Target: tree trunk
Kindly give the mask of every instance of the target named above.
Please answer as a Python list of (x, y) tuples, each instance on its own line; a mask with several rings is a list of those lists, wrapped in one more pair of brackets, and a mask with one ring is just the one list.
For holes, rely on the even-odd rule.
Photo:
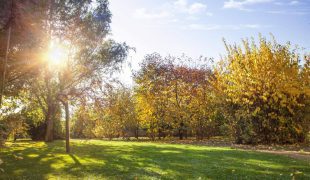
[(184, 123), (182, 122), (180, 123), (179, 132), (179, 139), (182, 140), (183, 140), (184, 132)]
[[(52, 92), (50, 85), (51, 77), (51, 73), (48, 68), (49, 67), (46, 67), (46, 71), (45, 80), (47, 91), (47, 105), (48, 107), (46, 117), (46, 133), (45, 140), (46, 142), (50, 142), (54, 140), (53, 136), (54, 128), (53, 126), (54, 124), (53, 120), (54, 122), (53, 116), (55, 112), (55, 107), (53, 103)], [(49, 6), (49, 11), (50, 9), (49, 15), (50, 27), (49, 32), (49, 36), (50, 40), (48, 41), (51, 41), (53, 25), (52, 20), (53, 14), (53, 0), (49, 0), (48, 2)]]
[(183, 130), (181, 129), (179, 129), (179, 139), (182, 140), (183, 140)]
[(135, 137), (138, 141), (139, 137), (139, 129), (137, 129), (135, 135)]
[[(3, 63), (3, 67), (2, 71), (3, 70), (2, 74), (0, 90), (0, 109), (2, 105), (3, 94), (4, 96), (5, 82), (7, 66), (8, 57), (10, 45), (11, 39), (12, 23), (11, 24), (12, 18), (13, 17), (10, 17), (9, 24), (8, 34), (7, 43), (5, 58)], [(11, 15), (13, 11), (13, 2), (12, 0), (11, 11)]]
[[(46, 116), (46, 131), (45, 140), (46, 142), (50, 142), (54, 140), (53, 134), (54, 130), (54, 121), (53, 116), (55, 112), (55, 105), (50, 101), (52, 100), (48, 100), (48, 108)], [(49, 96), (48, 98), (50, 99)]]
[(135, 128), (135, 138), (138, 139), (139, 139), (139, 128), (137, 128), (139, 127)]
[(63, 102), (63, 104), (65, 107), (65, 116), (66, 122), (65, 120), (66, 124), (65, 122), (66, 136), (66, 153), (70, 153), (70, 124), (69, 119), (70, 121), (69, 106), (68, 102), (67, 100)]

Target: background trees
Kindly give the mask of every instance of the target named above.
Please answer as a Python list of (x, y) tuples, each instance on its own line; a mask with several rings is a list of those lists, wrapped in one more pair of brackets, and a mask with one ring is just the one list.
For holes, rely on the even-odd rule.
[(205, 136), (215, 135), (218, 128), (211, 124), (215, 119), (213, 105), (214, 95), (210, 81), (213, 73), (211, 69), (205, 64), (209, 63), (203, 58), (194, 60), (184, 56), (180, 58), (170, 57), (163, 58), (157, 54), (152, 54), (147, 56), (141, 66), (141, 70), (135, 73), (135, 81), (136, 83), (135, 94), (137, 101), (137, 108), (139, 120), (143, 126), (147, 129), (151, 138), (154, 139), (156, 136), (161, 137), (178, 135), (181, 140), (188, 135), (195, 135), (197, 139), (201, 139)]
[(135, 101), (131, 90), (121, 86), (113, 86), (109, 85), (104, 91), (98, 92), (96, 99), (86, 104), (82, 104), (79, 109), (75, 114), (74, 119), (73, 132), (73, 136), (77, 138), (107, 138), (111, 139), (117, 137), (129, 138), (134, 136), (137, 137), (138, 129), (139, 125), (137, 119), (135, 109)]
[(181, 140), (186, 134), (194, 135), (199, 139), (216, 135), (230, 135), (238, 143), (249, 143), (253, 144), (260, 143), (297, 143), (304, 142), (309, 131), (309, 59), (301, 60), (298, 49), (292, 49), (289, 43), (285, 45), (278, 44), (274, 38), (270, 41), (260, 36), (259, 42), (244, 40), (242, 46), (232, 46), (225, 43), (227, 54), (214, 69), (201, 66), (192, 67), (193, 61), (188, 64), (184, 64), (181, 58), (168, 57), (164, 58), (157, 54), (147, 55), (142, 65), (140, 71), (135, 74), (137, 103), (137, 108), (141, 123), (147, 128), (152, 139), (157, 135), (161, 138), (161, 133), (169, 131), (171, 135), (178, 135)]
[(147, 129), (149, 136), (153, 139), (158, 135), (159, 137), (167, 135), (169, 128), (173, 126), (173, 120), (171, 116), (170, 118), (167, 111), (169, 107), (168, 101), (170, 96), (169, 81), (171, 70), (170, 64), (167, 63), (167, 59), (163, 59), (159, 54), (152, 54), (147, 56), (146, 56), (141, 66), (141, 70), (134, 75), (135, 81), (137, 85), (135, 88), (135, 95), (137, 103), (137, 111), (139, 119), (140, 124)]

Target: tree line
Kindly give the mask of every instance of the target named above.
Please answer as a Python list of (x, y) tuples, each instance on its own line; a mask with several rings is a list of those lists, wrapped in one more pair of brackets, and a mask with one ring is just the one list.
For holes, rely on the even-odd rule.
[[(78, 123), (73, 127), (81, 131), (75, 130), (76, 136), (93, 138), (138, 136), (139, 130), (143, 130), (150, 139), (179, 136), (179, 140), (193, 135), (198, 140), (215, 136), (230, 136), (236, 143), (257, 144), (271, 144), (302, 143), (306, 141), (309, 133), (310, 124), (309, 111), (309, 82), (309, 56), (300, 57), (297, 49), (292, 49), (290, 43), (280, 45), (273, 37), (270, 41), (260, 35), (258, 43), (253, 40), (244, 40), (240, 46), (224, 44), (227, 50), (226, 55), (215, 64), (212, 59), (201, 58), (193, 59), (185, 56), (179, 57), (163, 57), (157, 53), (146, 55), (140, 66), (140, 70), (132, 74), (135, 82), (133, 88), (115, 87), (115, 91), (108, 91), (102, 95), (103, 101), (98, 99), (89, 105), (88, 110), (82, 109), (76, 112), (78, 117), (83, 116), (84, 118), (77, 118), (79, 122), (83, 119), (83, 123)], [(93, 122), (92, 135), (88, 136), (89, 129), (84, 127), (84, 134), (82, 126)], [(86, 119), (84, 113), (88, 114)]]
[[(224, 42), (226, 49), (221, 59), (215, 60), (201, 57), (197, 59), (184, 56), (178, 57), (163, 57), (157, 53), (146, 55), (138, 71), (133, 72), (134, 86), (126, 87), (111, 78), (110, 74), (120, 69), (131, 48), (124, 43), (119, 43), (109, 38), (111, 17), (107, 0), (89, 1), (73, 1), (1, 0), (0, 23), (1, 90), (0, 143), (4, 143), (8, 138), (29, 137), (35, 140), (51, 141), (66, 138), (69, 153), (69, 136), (76, 138), (96, 138), (135, 137), (146, 136), (153, 140), (171, 137), (185, 138), (194, 136), (198, 140), (215, 136), (229, 136), (238, 143), (267, 144), (301, 143), (306, 141), (310, 126), (309, 109), (310, 84), (309, 73), (309, 53), (302, 57), (299, 53), (299, 49), (294, 48), (289, 44), (280, 44), (273, 38), (269, 40), (260, 36), (258, 42), (246, 39), (239, 45), (230, 45)], [(52, 42), (62, 44), (68, 52), (64, 62), (56, 66), (47, 60), (46, 54)]]

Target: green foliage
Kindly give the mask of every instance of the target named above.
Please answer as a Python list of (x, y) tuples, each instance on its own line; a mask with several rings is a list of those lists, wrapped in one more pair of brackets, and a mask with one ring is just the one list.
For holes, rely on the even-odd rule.
[(12, 113), (8, 115), (1, 118), (0, 121), (0, 146), (2, 145), (10, 138), (15, 140), (18, 137), (25, 137), (27, 134), (27, 125), (24, 120), (20, 113)]
[[(13, 97), (7, 97), (4, 99), (3, 108), (0, 109), (0, 145), (2, 145), (6, 140), (10, 139), (14, 139), (18, 136), (25, 136), (28, 128), (25, 118), (22, 113), (23, 107), (19, 105), (24, 102), (23, 101), (23, 100)], [(20, 95), (22, 97), (23, 97), (21, 93)]]
[(88, 107), (85, 105), (81, 105), (77, 111), (75, 113), (72, 119), (73, 124), (72, 127), (72, 137), (75, 138), (96, 138), (96, 136), (94, 132), (93, 132), (96, 126), (96, 120), (93, 115), (93, 111)]
[(115, 87), (109, 86), (109, 88), (107, 87), (105, 91), (100, 94), (93, 103), (82, 104), (76, 112), (74, 116), (74, 124), (72, 129), (74, 137), (83, 138), (103, 138), (124, 137), (137, 136), (138, 124), (135, 111), (135, 103), (130, 89), (127, 89), (123, 87)]
[[(38, 0), (12, 1), (0, 0), (0, 59), (1, 57), (0, 66), (0, 82), (4, 81), (4, 84), (0, 83), (0, 89), (4, 89), (4, 95), (8, 97), (18, 95), (19, 92), (23, 90), (30, 80), (37, 75), (42, 64), (39, 58), (42, 53), (40, 51), (46, 40), (46, 34), (44, 34), (44, 28), (42, 24), (47, 15), (43, 15), (43, 11), (46, 10), (45, 4), (46, 6), (47, 1)], [(6, 54), (6, 50), (8, 39), (8, 35), (9, 27), (11, 27), (10, 45), (7, 62), (5, 80), (3, 76), (4, 68), (4, 61)]]
[[(84, 1), (73, 1), (28, 0), (24, 1), (1, 1), (0, 26), (0, 57), (3, 58), (5, 54), (7, 38), (8, 26), (12, 28), (12, 37), (10, 43), (7, 74), (4, 80), (2, 76), (4, 70), (0, 60), (1, 81), (5, 80), (5, 87), (0, 87), (5, 89), (5, 95), (10, 96), (18, 94), (21, 89), (25, 89), (28, 93), (29, 106), (27, 110), (24, 114), (30, 126), (30, 133), (33, 138), (38, 140), (44, 139), (47, 141), (53, 141), (53, 135), (60, 137), (62, 133), (59, 117), (60, 112), (59, 105), (60, 96), (65, 96), (66, 101), (69, 101), (85, 92), (92, 83), (98, 79), (102, 78), (103, 74), (111, 71), (117, 69), (122, 61), (126, 58), (129, 48), (125, 43), (118, 43), (107, 37), (110, 32), (111, 13), (108, 7), (109, 4), (107, 0)], [(52, 42), (56, 43), (63, 42), (68, 54), (65, 62), (57, 66), (51, 65), (46, 56), (49, 47)], [(44, 122), (41, 120), (43, 114)], [(36, 107), (32, 107), (34, 103)]]

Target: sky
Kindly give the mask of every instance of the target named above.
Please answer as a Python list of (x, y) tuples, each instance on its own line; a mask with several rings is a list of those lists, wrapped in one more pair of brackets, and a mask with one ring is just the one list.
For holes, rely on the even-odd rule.
[(164, 56), (170, 55), (179, 56), (183, 54), (195, 58), (202, 56), (215, 58), (215, 62), (219, 58), (221, 54), (225, 54), (225, 50), (223, 42), (224, 37), (228, 43), (240, 43), (243, 38), (248, 38), (252, 37), (257, 38), (259, 33), (269, 38), (271, 32), (280, 43), (290, 42), (304, 48), (306, 52), (310, 52), (310, 0), (110, 0), (110, 9), (112, 13), (112, 22), (111, 27), (112, 33), (112, 37), (119, 42), (126, 42), (129, 46), (133, 47), (137, 50), (130, 53), (127, 62), (130, 62), (131, 68), (125, 65), (123, 71), (119, 76), (122, 82), (128, 85), (132, 85), (131, 70), (138, 70), (140, 63), (145, 55), (150, 53), (157, 52)]

